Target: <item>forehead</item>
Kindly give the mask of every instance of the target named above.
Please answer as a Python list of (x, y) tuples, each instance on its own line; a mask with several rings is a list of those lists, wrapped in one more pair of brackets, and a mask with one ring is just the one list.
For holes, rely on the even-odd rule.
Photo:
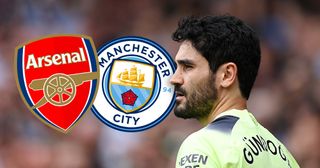
[(176, 58), (175, 56), (175, 61), (178, 62), (181, 60), (186, 60), (193, 61), (193, 62), (202, 64), (203, 63), (208, 63), (206, 59), (195, 49), (190, 41), (185, 41), (183, 42), (182, 42), (177, 53)]

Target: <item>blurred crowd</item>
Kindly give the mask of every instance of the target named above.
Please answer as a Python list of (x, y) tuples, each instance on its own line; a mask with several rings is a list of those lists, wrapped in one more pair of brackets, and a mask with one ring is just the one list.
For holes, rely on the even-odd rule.
[(15, 47), (35, 38), (50, 34), (85, 34), (92, 37), (97, 48), (112, 39), (127, 35), (134, 35), (149, 38), (163, 46), (173, 57), (177, 51), (179, 45), (171, 40), (171, 34), (177, 26), (177, 22), (181, 17), (193, 14), (197, 15), (230, 14), (241, 18), (254, 28), (259, 35), (261, 41), (262, 61), (257, 80), (249, 100), (249, 109), (263, 125), (278, 137), (288, 147), (302, 168), (320, 168), (320, 162), (320, 55), (320, 1), (314, 0), (175, 0), (129, 0), (125, 1), (93, 0), (88, 1), (84, 0), (0, 0), (0, 168), (51, 168), (85, 168), (89, 167), (104, 168), (157, 168), (174, 167), (176, 153), (184, 138), (201, 127), (196, 121), (178, 119), (172, 113), (159, 125), (146, 131), (138, 133), (126, 133), (113, 130), (102, 123), (89, 111), (70, 132), (66, 135), (49, 128), (38, 120), (32, 113), (27, 110), (20, 97), (15, 82), (15, 75), (13, 71), (14, 51)]

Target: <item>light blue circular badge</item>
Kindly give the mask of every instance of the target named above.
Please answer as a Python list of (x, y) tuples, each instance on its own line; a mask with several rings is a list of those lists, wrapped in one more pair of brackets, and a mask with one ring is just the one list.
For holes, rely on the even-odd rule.
[(175, 100), (174, 86), (169, 81), (175, 70), (175, 65), (171, 57), (166, 50), (156, 43), (146, 38), (129, 36), (114, 40), (102, 46), (98, 51), (98, 58), (100, 69), (100, 81), (97, 95), (92, 107), (94, 114), (104, 123), (112, 128), (122, 131), (131, 132), (143, 131), (152, 127), (158, 124), (166, 118), (174, 106)]

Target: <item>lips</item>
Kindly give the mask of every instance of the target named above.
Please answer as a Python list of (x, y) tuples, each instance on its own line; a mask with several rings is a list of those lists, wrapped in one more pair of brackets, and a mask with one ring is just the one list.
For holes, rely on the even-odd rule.
[(185, 95), (181, 92), (180, 91), (176, 91), (176, 96), (179, 97), (179, 96), (183, 96)]
[(182, 101), (184, 98), (185, 100), (185, 94), (184, 93), (180, 91), (178, 91), (174, 92), (176, 93), (176, 102), (178, 103)]
[(185, 89), (180, 86), (175, 86), (176, 101), (178, 103), (182, 101), (184, 99), (186, 99), (186, 94), (187, 96)]

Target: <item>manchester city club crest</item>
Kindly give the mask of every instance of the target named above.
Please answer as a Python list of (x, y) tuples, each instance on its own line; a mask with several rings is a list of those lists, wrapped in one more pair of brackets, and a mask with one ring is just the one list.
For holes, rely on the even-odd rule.
[(30, 111), (36, 115), (39, 119), (49, 126), (65, 133), (73, 126), (90, 107), (96, 94), (99, 75), (99, 69), (94, 45), (90, 37), (79, 35), (63, 35), (61, 36), (52, 36), (40, 39), (21, 46), (16, 49), (15, 65), (17, 85), (24, 102)]
[(160, 46), (156, 43), (148, 39), (140, 37), (130, 37), (116, 39), (102, 46), (98, 51), (98, 58), (100, 69), (100, 82), (97, 95), (92, 107), (94, 114), (104, 123), (112, 128), (122, 131), (131, 132), (143, 131), (156, 125), (163, 121), (173, 108), (175, 102), (174, 87), (169, 81), (175, 70), (175, 65), (170, 55)]

